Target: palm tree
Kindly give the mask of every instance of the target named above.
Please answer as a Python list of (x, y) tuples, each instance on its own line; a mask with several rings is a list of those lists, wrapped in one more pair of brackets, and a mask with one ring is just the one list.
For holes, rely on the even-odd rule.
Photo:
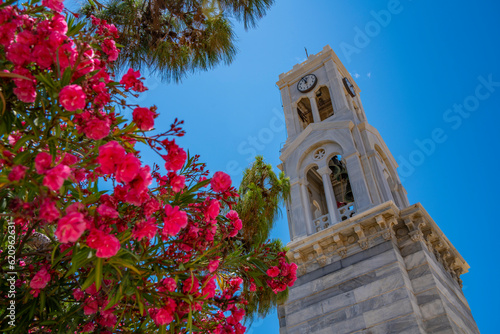
[(262, 156), (257, 156), (255, 161), (250, 168), (245, 169), (239, 189), (240, 199), (235, 208), (243, 222), (243, 228), (240, 233), (246, 247), (252, 248), (263, 243), (268, 239), (275, 222), (281, 215), (280, 206), (289, 199), (290, 187), (289, 178), (285, 177), (284, 172), (280, 172), (278, 176), (274, 173), (271, 164), (266, 164)]
[[(276, 221), (281, 215), (280, 207), (289, 199), (290, 189), (289, 179), (282, 171), (277, 176), (273, 170), (272, 165), (266, 164), (262, 156), (257, 156), (253, 164), (245, 170), (239, 189), (240, 198), (235, 207), (243, 223), (243, 227), (239, 235), (244, 251), (250, 252), (259, 247), (269, 239), (270, 233)], [(252, 322), (256, 316), (264, 317), (288, 298), (288, 290), (276, 294), (268, 287), (263, 287), (263, 289), (249, 296), (246, 312), (246, 320)], [(275, 253), (286, 251), (286, 249), (280, 240), (272, 240), (265, 246)]]
[(148, 69), (166, 82), (179, 81), (187, 74), (197, 71), (210, 69), (221, 63), (229, 64), (233, 60), (237, 50), (235, 46), (235, 37), (231, 21), (235, 20), (243, 23), (246, 29), (254, 27), (259, 19), (263, 17), (275, 0), (109, 0), (102, 4), (95, 0), (88, 0), (88, 4), (81, 9), (83, 13), (105, 19), (116, 25), (120, 34), (118, 41), (123, 47), (115, 66), (118, 71), (131, 67), (137, 70)]

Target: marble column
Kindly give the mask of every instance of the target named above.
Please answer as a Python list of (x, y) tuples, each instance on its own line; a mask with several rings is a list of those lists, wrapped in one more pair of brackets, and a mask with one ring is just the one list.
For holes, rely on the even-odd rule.
[(359, 155), (357, 152), (345, 158), (347, 171), (348, 171), (349, 179), (355, 202), (358, 213), (371, 206), (372, 203), (369, 194), (368, 188), (365, 180), (364, 173), (359, 157)]
[(328, 166), (318, 169), (318, 173), (322, 176), (323, 184), (327, 205), (331, 223), (333, 225), (341, 221), (341, 218), (337, 206), (336, 200), (334, 194), (330, 176), (332, 172)]
[(307, 234), (307, 235), (311, 235), (313, 232), (312, 219), (311, 206), (309, 197), (307, 189), (307, 181), (301, 180), (300, 182), (299, 180), (301, 190), (302, 198), (302, 203), (304, 210), (304, 215)]
[(333, 94), (332, 98), (334, 106), (334, 110), (340, 112), (344, 110), (349, 108), (348, 102), (344, 93), (344, 89), (341, 76), (338, 70), (337, 66), (333, 60), (328, 60), (325, 64), (325, 68), (327, 72), (327, 76), (329, 81), (331, 85), (331, 93)]
[(312, 97), (308, 97), (311, 104), (312, 112), (314, 123), (318, 123), (322, 121), (321, 120), (318, 107), (314, 95)]

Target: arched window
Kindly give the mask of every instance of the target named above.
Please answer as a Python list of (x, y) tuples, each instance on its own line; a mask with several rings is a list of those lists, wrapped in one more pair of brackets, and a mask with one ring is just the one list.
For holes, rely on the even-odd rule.
[(322, 121), (328, 118), (334, 114), (334, 111), (332, 102), (328, 87), (324, 86), (323, 85), (316, 93), (316, 101), (318, 108), (321, 122)]
[(313, 123), (313, 118), (311, 104), (308, 98), (302, 98), (297, 104), (297, 111), (302, 127), (302, 129), (304, 129), (311, 123)]
[(313, 225), (316, 231), (319, 231), (326, 228), (330, 225), (328, 214), (328, 207), (326, 201), (325, 194), (325, 190), (323, 184), (322, 178), (318, 172), (318, 168), (314, 165), (306, 174), (308, 184), (307, 187), (309, 198), (309, 204), (311, 208), (310, 212), (312, 216)]
[(339, 210), (340, 216), (343, 221), (351, 217), (355, 214), (354, 198), (345, 163), (340, 155), (336, 155), (331, 158), (329, 162), (329, 167), (332, 172), (330, 175), (334, 194), (337, 206)]

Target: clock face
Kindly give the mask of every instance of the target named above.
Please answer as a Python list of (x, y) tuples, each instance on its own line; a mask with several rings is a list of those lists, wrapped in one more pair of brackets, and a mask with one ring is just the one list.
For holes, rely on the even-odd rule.
[(314, 88), (317, 82), (317, 77), (313, 74), (309, 74), (300, 79), (300, 80), (297, 85), (297, 88), (299, 91), (304, 93), (309, 91)]
[(347, 77), (344, 77), (343, 82), (345, 87), (351, 96), (354, 97), (356, 96), (356, 93), (354, 87), (350, 81), (349, 81)]

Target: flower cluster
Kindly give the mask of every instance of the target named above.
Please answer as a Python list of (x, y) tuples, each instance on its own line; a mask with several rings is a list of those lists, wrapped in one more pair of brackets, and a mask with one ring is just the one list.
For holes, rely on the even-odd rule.
[(289, 286), (292, 287), (297, 277), (297, 265), (294, 263), (287, 263), (286, 257), (284, 253), (279, 253), (279, 262), (277, 266), (273, 266), (269, 268), (266, 272), (269, 278), (266, 282), (272, 290), (276, 293), (283, 291)]
[[(16, 253), (25, 269), (18, 275), (16, 309), (19, 314), (31, 314), (17, 321), (14, 333), (55, 332), (156, 332), (160, 329), (183, 333), (193, 330), (214, 333), (243, 333), (248, 294), (266, 288), (281, 292), (295, 280), (296, 266), (287, 262), (283, 253), (262, 251), (265, 247), (242, 254), (242, 245), (237, 236), (245, 226), (233, 208), (238, 196), (229, 176), (220, 170), (211, 176), (197, 156), (190, 156), (174, 139), (185, 135), (176, 119), (167, 132), (145, 136), (144, 131), (154, 130), (157, 108), (129, 104), (116, 97), (146, 91), (140, 72), (130, 69), (117, 83), (110, 68), (120, 55), (117, 45), (118, 30), (114, 25), (94, 17), (87, 18), (92, 22), (85, 28), (72, 21), (61, 0), (43, 0), (42, 5), (28, 4), (18, 7), (0, 3), (0, 63), (3, 67), (0, 84), (0, 181), (0, 225), (7, 229), (6, 220), (14, 224), (19, 242)], [(150, 166), (142, 162), (135, 142), (146, 143), (160, 158), (158, 163)], [(133, 121), (127, 125), (122, 112), (129, 113)]]

